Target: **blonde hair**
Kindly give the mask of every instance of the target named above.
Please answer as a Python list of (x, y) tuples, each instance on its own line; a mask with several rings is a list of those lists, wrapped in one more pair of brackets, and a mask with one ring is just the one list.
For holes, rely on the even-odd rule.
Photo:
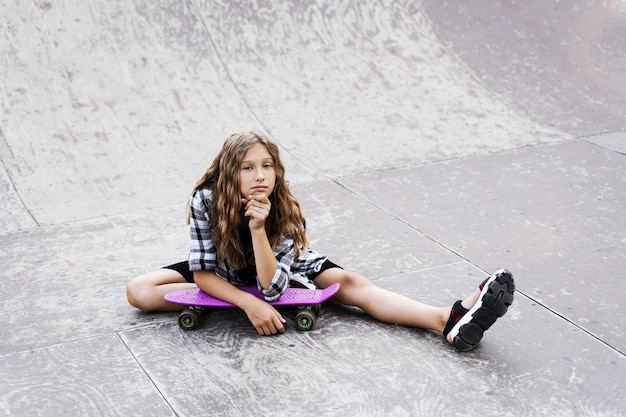
[(226, 262), (231, 268), (240, 269), (249, 266), (242, 243), (240, 231), (244, 225), (239, 179), (239, 173), (244, 155), (253, 145), (260, 144), (265, 146), (273, 159), (276, 177), (275, 187), (269, 198), (271, 205), (270, 213), (266, 221), (265, 226), (269, 241), (274, 250), (286, 234), (294, 240), (295, 257), (298, 258), (301, 250), (306, 250), (308, 246), (305, 229), (305, 221), (296, 198), (290, 193), (288, 181), (285, 180), (285, 168), (280, 158), (278, 146), (266, 136), (257, 132), (251, 131), (233, 134), (228, 138), (208, 169), (195, 185), (194, 192), (202, 188), (209, 188), (212, 193), (212, 202), (210, 216), (213, 242), (216, 247), (218, 260)]

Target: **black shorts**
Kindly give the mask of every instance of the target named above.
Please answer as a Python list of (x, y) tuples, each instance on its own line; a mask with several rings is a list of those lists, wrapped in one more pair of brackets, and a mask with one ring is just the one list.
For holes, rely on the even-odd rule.
[(315, 274), (308, 277), (312, 280), (313, 280), (320, 274), (324, 271), (331, 268), (338, 268), (343, 269), (342, 267), (338, 265), (327, 259), (328, 260), (325, 260), (320, 269), (320, 271)]
[(175, 271), (182, 275), (185, 280), (190, 283), (194, 283), (193, 272), (189, 270), (189, 265), (188, 261), (182, 261), (162, 268), (166, 269), (170, 269)]
[[(165, 269), (170, 269), (175, 271), (182, 275), (185, 280), (190, 283), (194, 283), (193, 272), (189, 270), (189, 265), (188, 261), (183, 261), (174, 264), (163, 267)], [(331, 268), (339, 268), (344, 269), (338, 265), (327, 259), (322, 265), (319, 272), (309, 276), (309, 279), (313, 280), (320, 274), (324, 271)]]

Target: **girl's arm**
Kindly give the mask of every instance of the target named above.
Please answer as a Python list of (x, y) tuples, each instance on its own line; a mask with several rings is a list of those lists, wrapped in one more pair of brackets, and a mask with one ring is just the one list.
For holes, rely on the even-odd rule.
[(194, 271), (194, 280), (200, 289), (213, 296), (233, 304), (240, 308), (244, 311), (255, 328), (260, 335), (270, 335), (284, 332), (284, 326), (285, 320), (279, 312), (272, 306), (266, 302), (250, 294), (240, 290), (235, 286), (221, 278), (212, 271)]
[(270, 287), (277, 269), (278, 263), (275, 257), (264, 228), (260, 229), (251, 230), (252, 242), (256, 266), (256, 270), (261, 286), (266, 289)]
[(270, 288), (277, 269), (278, 264), (268, 239), (265, 227), (265, 222), (271, 210), (271, 204), (268, 198), (263, 195), (251, 195), (246, 199), (242, 199), (242, 202), (245, 206), (245, 214), (249, 219), (249, 226), (251, 235), (257, 275), (261, 286), (266, 289)]

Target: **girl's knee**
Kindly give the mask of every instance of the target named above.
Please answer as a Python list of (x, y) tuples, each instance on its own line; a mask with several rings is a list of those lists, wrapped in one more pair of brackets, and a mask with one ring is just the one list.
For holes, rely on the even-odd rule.
[(130, 305), (134, 307), (139, 309), (144, 312), (151, 312), (153, 309), (152, 304), (150, 300), (150, 292), (148, 287), (145, 282), (144, 283), (141, 276), (135, 278), (128, 282), (126, 290), (127, 299)]
[(180, 284), (190, 285), (179, 272), (169, 269), (160, 269), (134, 278), (129, 281), (127, 285), (127, 297), (129, 304), (139, 309), (144, 312), (153, 312), (167, 310), (171, 310), (171, 305), (163, 300), (164, 293), (177, 289), (181, 289)]
[(344, 271), (339, 281), (342, 289), (353, 289), (367, 287), (374, 285), (370, 280), (363, 276), (359, 274), (352, 272), (348, 271)]
[(324, 271), (315, 279), (315, 283), (322, 288), (325, 288), (333, 284), (338, 283), (340, 284), (340, 292), (350, 291), (356, 289), (364, 288), (375, 285), (368, 279), (359, 274), (341, 269), (342, 268), (332, 268)]
[(126, 292), (128, 303), (132, 306), (141, 309), (141, 305), (140, 288), (136, 283), (134, 279), (127, 283)]

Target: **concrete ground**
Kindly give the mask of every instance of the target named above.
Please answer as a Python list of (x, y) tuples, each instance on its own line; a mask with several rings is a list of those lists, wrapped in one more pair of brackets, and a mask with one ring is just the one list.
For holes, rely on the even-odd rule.
[[(337, 416), (626, 416), (625, 272), (626, 268), (626, 6), (624, 0), (562, 2), (557, 0), (448, 2), (436, 0), (365, 2), (289, 2), (180, 0), (92, 1), (6, 1), (0, 4), (0, 161), (0, 415), (13, 416), (294, 416)], [(304, 334), (291, 329), (279, 337), (259, 337), (241, 312), (229, 310), (213, 314), (198, 331), (184, 332), (177, 327), (175, 314), (142, 314), (126, 304), (125, 283), (132, 277), (186, 257), (188, 241), (184, 207), (190, 191), (230, 132), (251, 129), (266, 131), (280, 144), (293, 191), (302, 203), (313, 248), (384, 287), (428, 303), (446, 306), (473, 290), (485, 275), (505, 266), (514, 273), (517, 285), (516, 302), (470, 354), (457, 353), (437, 333), (378, 323), (357, 310), (326, 304), (316, 330)]]

